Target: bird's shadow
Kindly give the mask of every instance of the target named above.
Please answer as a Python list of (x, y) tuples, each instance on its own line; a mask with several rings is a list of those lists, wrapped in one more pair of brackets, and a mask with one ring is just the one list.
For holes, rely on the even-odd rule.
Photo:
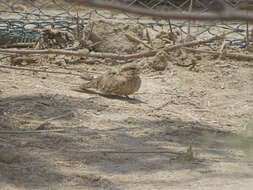
[(124, 97), (124, 96), (115, 95), (105, 94), (91, 90), (85, 89), (71, 89), (74, 91), (82, 93), (92, 94), (101, 96), (107, 98), (111, 99), (115, 99), (128, 102), (128, 103), (135, 104), (146, 104), (146, 102), (144, 102), (141, 100), (136, 98), (132, 98), (127, 96)]

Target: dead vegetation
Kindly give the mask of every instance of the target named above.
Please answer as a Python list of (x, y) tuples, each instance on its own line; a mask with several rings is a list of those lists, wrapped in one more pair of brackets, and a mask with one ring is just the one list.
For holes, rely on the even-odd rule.
[[(178, 30), (160, 27), (154, 29), (139, 24), (119, 23), (114, 20), (99, 19), (92, 15), (87, 25), (77, 17), (75, 21), (76, 25), (73, 33), (49, 28), (35, 31), (41, 33), (41, 38), (32, 44), (33, 48), (21, 48), (16, 42), (10, 50), (10, 44), (1, 46), (0, 53), (8, 57), (1, 59), (0, 140), (0, 189), (134, 189), (138, 188), (147, 189), (181, 189), (212, 188), (231, 189), (231, 184), (246, 189), (252, 185), (252, 124), (251, 120), (253, 103), (252, 99), (253, 71), (252, 62), (253, 58), (249, 50), (239, 48), (225, 43), (230, 36), (222, 33), (202, 39), (185, 40), (187, 35)], [(82, 93), (70, 90), (75, 86), (106, 71), (130, 63), (140, 64), (143, 83), (140, 90), (129, 98), (115, 96), (109, 97), (93, 92)]]

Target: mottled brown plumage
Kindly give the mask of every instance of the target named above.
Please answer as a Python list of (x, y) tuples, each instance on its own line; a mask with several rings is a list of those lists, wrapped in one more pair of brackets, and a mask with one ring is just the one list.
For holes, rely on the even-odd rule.
[(95, 78), (88, 82), (80, 86), (81, 89), (87, 89), (92, 88), (98, 90), (102, 93), (108, 95), (123, 95), (127, 96), (134, 93), (139, 90), (139, 89), (141, 85), (141, 80), (139, 76), (140, 71), (138, 67), (136, 65), (130, 64), (132, 65), (127, 65), (123, 67), (118, 71), (109, 71), (102, 75), (97, 78)]

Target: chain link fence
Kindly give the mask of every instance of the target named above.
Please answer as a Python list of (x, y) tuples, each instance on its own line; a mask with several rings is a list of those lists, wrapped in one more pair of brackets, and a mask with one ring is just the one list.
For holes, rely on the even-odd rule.
[[(27, 43), (39, 40), (42, 36), (43, 32), (40, 31), (43, 29), (50, 28), (73, 33), (76, 30), (77, 22), (81, 23), (85, 27), (89, 22), (91, 18), (95, 20), (101, 19), (110, 21), (126, 23), (126, 22), (139, 24), (147, 28), (155, 29), (158, 27), (168, 30), (180, 31), (182, 37), (191, 36), (196, 39), (203, 38), (221, 33), (229, 33), (228, 38), (227, 39), (230, 45), (234, 45), (243, 48), (250, 43), (250, 32), (249, 25), (246, 21), (228, 22), (221, 22), (223, 21), (212, 22), (180, 21), (151, 18), (115, 11), (109, 11), (102, 9), (98, 9), (91, 7), (82, 6), (67, 0), (0, 0), (0, 46), (13, 43)], [(157, 10), (168, 11), (173, 10), (179, 12), (198, 12), (200, 15), (210, 11), (215, 11), (215, 5), (216, 1), (196, 0), (120, 0), (116, 1), (110, 0), (101, 1), (99, 2), (111, 2), (120, 3), (128, 7), (139, 7), (151, 10)], [(249, 0), (226, 0), (224, 2), (227, 6), (249, 12), (253, 6), (253, 1)]]

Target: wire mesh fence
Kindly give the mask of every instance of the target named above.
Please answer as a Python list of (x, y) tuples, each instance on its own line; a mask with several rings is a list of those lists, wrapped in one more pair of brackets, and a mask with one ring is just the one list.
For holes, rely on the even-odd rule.
[[(223, 32), (228, 34), (227, 40), (230, 45), (235, 45), (242, 48), (251, 42), (249, 24), (247, 21), (229, 21), (201, 22), (184, 20), (178, 21), (171, 19), (160, 19), (131, 14), (126, 12), (115, 11), (108, 11), (104, 9), (98, 9), (94, 7), (81, 6), (83, 5), (71, 2), (73, 1), (55, 0), (0, 0), (0, 45), (4, 45), (12, 43), (25, 43), (37, 41), (42, 37), (43, 33), (42, 29), (51, 28), (72, 33), (76, 31), (78, 22), (84, 27), (89, 23), (90, 19), (97, 20), (101, 19), (115, 22), (128, 23), (135, 23), (143, 26), (146, 28), (151, 28), (155, 30), (158, 26), (164, 30), (177, 31), (181, 33), (181, 39), (190, 36), (195, 39), (209, 37)], [(95, 1), (101, 3), (118, 3), (126, 7), (139, 7), (147, 9), (149, 11), (162, 11), (166, 12), (175, 11), (179, 13), (192, 12), (197, 12), (200, 16), (208, 12), (215, 12), (222, 7), (217, 1), (195, 0), (179, 0), (181, 1), (171, 0), (107, 0), (103, 1)], [(253, 1), (249, 0), (224, 0), (225, 6), (237, 10), (243, 10), (247, 15), (253, 6)]]

